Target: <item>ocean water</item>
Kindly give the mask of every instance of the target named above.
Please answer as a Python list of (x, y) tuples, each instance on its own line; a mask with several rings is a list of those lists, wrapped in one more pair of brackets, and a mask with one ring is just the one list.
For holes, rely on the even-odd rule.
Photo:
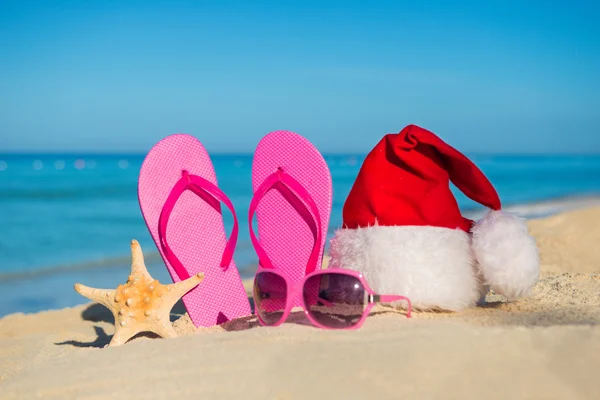
[[(0, 155), (0, 288), (4, 300), (0, 306), (0, 316), (14, 312), (34, 312), (45, 309), (66, 307), (88, 302), (73, 290), (72, 286), (76, 281), (98, 287), (113, 287), (125, 280), (130, 266), (129, 243), (132, 238), (138, 239), (142, 245), (151, 273), (164, 282), (170, 279), (144, 223), (137, 200), (137, 179), (144, 155)], [(600, 202), (600, 156), (531, 156), (469, 155), (495, 185), (506, 208), (526, 217), (537, 217), (580, 206)], [(249, 240), (246, 215), (251, 197), (251, 155), (212, 155), (220, 187), (229, 196), (235, 207), (240, 223), (240, 233), (235, 258), (243, 278), (253, 276), (257, 260)], [(334, 196), (329, 235), (341, 225), (342, 207), (365, 155), (325, 155), (333, 178)], [(474, 216), (483, 212), (482, 207), (468, 199), (458, 191), (454, 190), (463, 213)], [(232, 218), (227, 213), (223, 216), (227, 230), (231, 228)]]

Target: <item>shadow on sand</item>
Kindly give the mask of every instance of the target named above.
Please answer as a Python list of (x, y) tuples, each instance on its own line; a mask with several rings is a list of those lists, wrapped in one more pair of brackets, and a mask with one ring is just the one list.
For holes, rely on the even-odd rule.
[[(84, 309), (81, 314), (82, 320), (92, 322), (102, 322), (114, 325), (114, 317), (111, 311), (102, 305), (97, 303), (93, 303)], [(96, 325), (94, 328), (97, 338), (92, 342), (84, 342), (73, 340), (55, 343), (57, 345), (69, 345), (82, 348), (102, 348), (109, 344), (110, 340), (112, 339), (112, 335), (107, 335), (103, 327)], [(185, 314), (186, 310), (181, 300), (179, 300), (171, 310), (170, 317), (171, 322), (174, 322)], [(131, 340), (139, 337), (158, 338), (159, 336), (150, 332), (144, 332), (134, 336)]]
[[(226, 332), (231, 332), (247, 330), (259, 327), (260, 324), (256, 315), (254, 315), (255, 305), (252, 297), (250, 295), (249, 300), (251, 307), (252, 315), (231, 320), (227, 320), (224, 316), (223, 322), (218, 325)], [(103, 306), (97, 303), (93, 303), (84, 309), (81, 314), (82, 320), (90, 322), (114, 324), (114, 318), (110, 310)], [(103, 327), (96, 325), (94, 329), (97, 336), (95, 340), (91, 342), (84, 342), (73, 340), (56, 343), (56, 345), (68, 345), (83, 348), (102, 348), (108, 345), (113, 335), (107, 335)], [(292, 311), (285, 322), (305, 326), (313, 326), (301, 309), (297, 311)], [(172, 323), (185, 316), (187, 312), (181, 299), (175, 305), (171, 311), (170, 315), (170, 319)], [(392, 308), (371, 311), (370, 316), (399, 311)], [(160, 336), (150, 332), (144, 332), (134, 336), (131, 340), (140, 337), (155, 338)]]

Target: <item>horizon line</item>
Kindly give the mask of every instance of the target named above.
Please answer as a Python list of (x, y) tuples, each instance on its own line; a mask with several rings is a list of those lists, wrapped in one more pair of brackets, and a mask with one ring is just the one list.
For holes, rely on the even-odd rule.
[[(26, 157), (45, 156), (68, 157), (92, 157), (96, 156), (103, 157), (123, 157), (127, 156), (140, 157), (146, 156), (149, 152), (139, 151), (114, 151), (116, 152), (100, 151), (96, 152), (92, 151), (22, 151), (0, 151), (0, 157)], [(464, 151), (460, 153), (471, 156), (600, 156), (600, 151), (593, 152), (540, 152), (524, 151), (506, 152), (470, 151)], [(364, 152), (320, 152), (322, 156), (365, 156), (369, 154), (371, 150)], [(210, 156), (252, 156), (255, 152), (235, 152), (211, 151)]]

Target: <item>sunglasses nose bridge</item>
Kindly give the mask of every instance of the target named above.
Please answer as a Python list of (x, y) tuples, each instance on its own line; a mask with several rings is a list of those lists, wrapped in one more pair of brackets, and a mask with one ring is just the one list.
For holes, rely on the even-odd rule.
[(302, 300), (302, 296), (304, 284), (304, 280), (302, 280), (291, 287), (291, 289), (289, 293), (290, 301), (296, 302), (294, 301), (299, 298)]

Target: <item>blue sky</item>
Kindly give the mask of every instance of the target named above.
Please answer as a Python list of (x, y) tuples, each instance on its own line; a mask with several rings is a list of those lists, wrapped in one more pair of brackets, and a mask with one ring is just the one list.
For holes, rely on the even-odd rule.
[(45, 1), (0, 1), (0, 151), (98, 152), (143, 152), (169, 133), (185, 132), (197, 136), (211, 152), (251, 152), (263, 134), (280, 129), (294, 130), (308, 138), (324, 152), (368, 152), (384, 134), (398, 131), (413, 122), (433, 131), (464, 152), (600, 152), (600, 7), (593, 1), (364, 1), (240, 2), (222, 1)]

